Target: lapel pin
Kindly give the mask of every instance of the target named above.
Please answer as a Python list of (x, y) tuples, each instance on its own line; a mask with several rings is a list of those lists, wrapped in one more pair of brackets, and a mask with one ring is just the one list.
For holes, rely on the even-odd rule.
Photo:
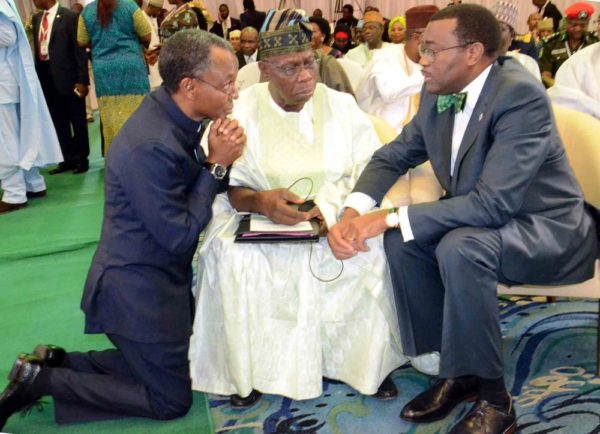
[(478, 120), (480, 123), (483, 117), (483, 113), (482, 112), (479, 116)]

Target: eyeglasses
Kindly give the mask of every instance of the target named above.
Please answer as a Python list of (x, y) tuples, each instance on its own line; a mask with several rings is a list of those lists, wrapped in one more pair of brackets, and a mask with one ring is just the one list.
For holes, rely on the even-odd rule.
[(425, 45), (419, 44), (418, 47), (419, 55), (424, 58), (431, 62), (435, 62), (436, 56), (439, 53), (448, 50), (458, 48), (463, 48), (469, 46), (475, 42), (469, 42), (463, 44), (444, 48), (435, 50), (424, 46)]
[(301, 64), (281, 66), (275, 64), (265, 60), (261, 61), (272, 66), (278, 70), (284, 75), (288, 77), (293, 77), (298, 76), (303, 69), (305, 69), (312, 73), (314, 72), (317, 67), (319, 63), (318, 58), (312, 58), (314, 59), (308, 60)]
[(218, 86), (211, 83), (201, 78), (197, 77), (190, 77), (193, 79), (203, 83), (224, 94), (231, 97), (236, 93), (237, 89), (235, 81), (230, 81), (222, 86)]

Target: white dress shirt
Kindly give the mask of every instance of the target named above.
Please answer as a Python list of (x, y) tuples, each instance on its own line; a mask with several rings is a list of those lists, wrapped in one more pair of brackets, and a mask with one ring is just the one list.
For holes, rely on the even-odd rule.
[(257, 60), (257, 50), (255, 50), (253, 54), (249, 56), (245, 55), (244, 56), (247, 65), (248, 64), (258, 61)]
[(225, 20), (221, 20), (220, 23), (222, 27), (223, 37), (227, 39), (228, 35), (228, 31), (231, 27), (231, 18), (228, 16)]
[[(53, 24), (57, 16), (58, 6), (59, 8), (59, 4), (57, 1), (52, 7), (47, 10), (42, 12), (39, 27), (38, 41), (40, 46), (39, 49), (41, 56), (47, 56), (47, 60), (49, 60), (48, 46)], [(44, 14), (47, 14), (48, 24), (47, 32), (47, 36), (44, 41), (42, 41), (43, 29)]]

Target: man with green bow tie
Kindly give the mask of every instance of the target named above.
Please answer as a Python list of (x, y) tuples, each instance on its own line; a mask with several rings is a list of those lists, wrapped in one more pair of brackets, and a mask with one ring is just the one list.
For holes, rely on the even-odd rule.
[[(386, 253), (391, 273), (404, 353), (411, 356), (434, 351), (440, 351), (440, 379), (405, 406), (400, 417), (414, 424), (441, 420), (466, 400), (477, 400), (472, 409), (448, 432), (455, 433), (513, 433), (516, 429), (516, 415), (503, 380), (502, 342), (496, 293), (498, 282), (512, 283), (555, 284), (584, 281), (592, 276), (598, 245), (595, 226), (567, 160), (552, 117), (551, 106), (540, 83), (512, 58), (497, 58), (501, 40), (499, 24), (491, 11), (474, 4), (463, 4), (441, 10), (430, 19), (419, 48), (424, 81), (419, 112), (397, 138), (376, 152), (347, 199), (341, 222), (330, 229), (328, 238), (334, 254), (342, 260), (367, 251), (365, 240), (383, 233)], [(446, 193), (440, 201), (370, 212), (400, 175), (428, 160)]]

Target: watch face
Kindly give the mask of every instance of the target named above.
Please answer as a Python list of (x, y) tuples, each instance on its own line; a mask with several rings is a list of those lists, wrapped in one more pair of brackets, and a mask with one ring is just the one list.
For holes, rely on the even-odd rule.
[(226, 174), (227, 169), (223, 166), (218, 164), (215, 164), (213, 167), (213, 172), (216, 177), (220, 179), (224, 178)]

